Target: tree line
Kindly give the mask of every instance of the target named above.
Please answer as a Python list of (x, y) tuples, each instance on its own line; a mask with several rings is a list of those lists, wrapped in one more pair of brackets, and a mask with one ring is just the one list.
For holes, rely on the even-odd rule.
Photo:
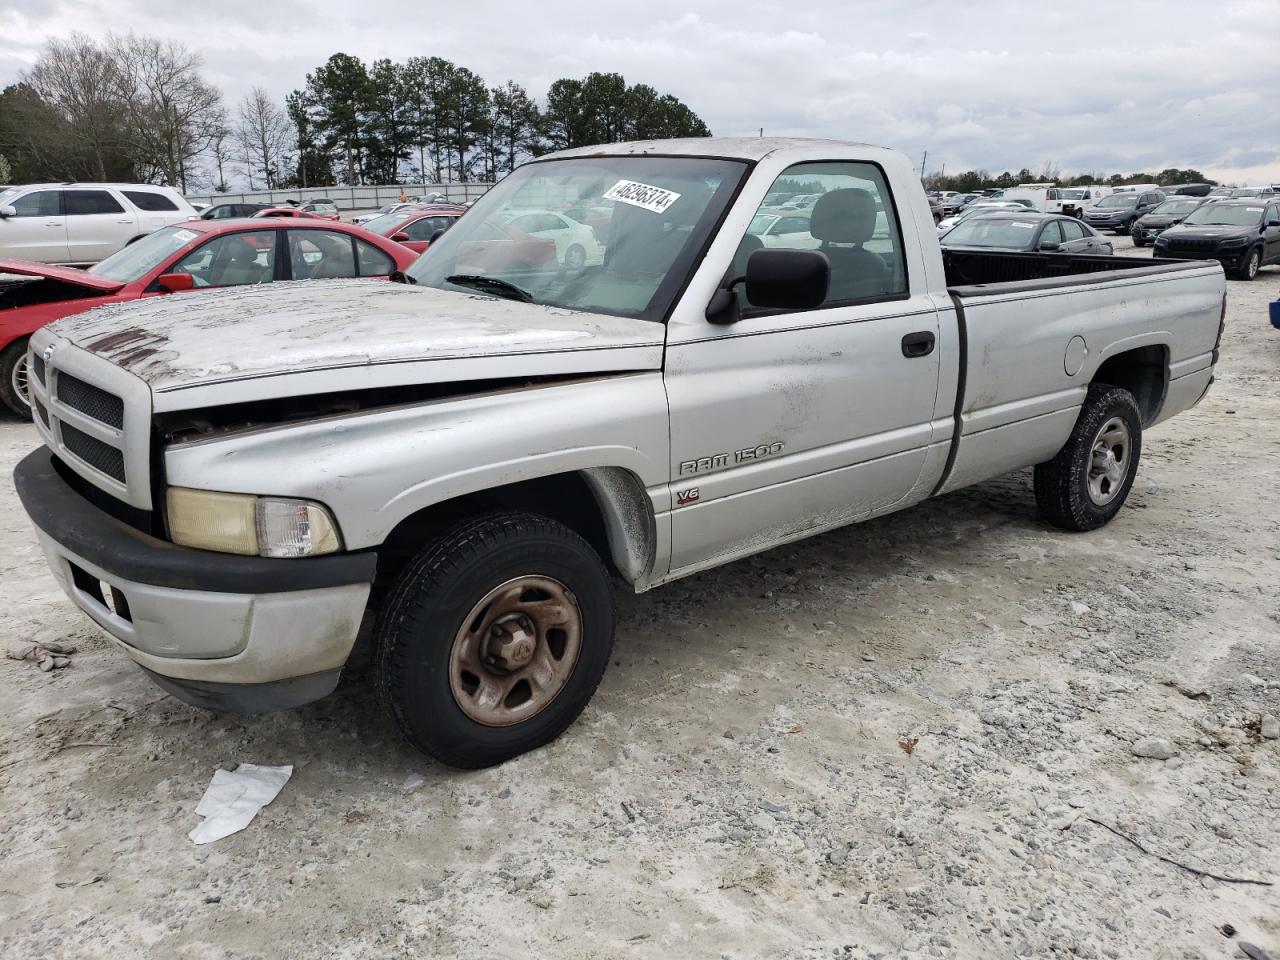
[(1060, 187), (1077, 187), (1097, 184), (1113, 186), (1142, 183), (1158, 183), (1164, 185), (1207, 183), (1216, 186), (1217, 182), (1208, 178), (1200, 171), (1190, 168), (1167, 168), (1158, 172), (1138, 172), (1129, 174), (1090, 172), (1074, 175), (1063, 175), (1053, 163), (1047, 163), (1036, 172), (1024, 167), (1016, 173), (1006, 171), (994, 176), (984, 170), (973, 170), (951, 175), (931, 173), (921, 179), (928, 190), (947, 190), (965, 193), (1000, 188), (1010, 188), (1022, 183), (1051, 183)]
[(279, 103), (258, 87), (229, 109), (220, 90), (202, 77), (203, 59), (183, 44), (135, 35), (109, 35), (102, 43), (79, 33), (49, 41), (32, 68), (0, 93), (0, 182), (83, 181), (163, 182), (185, 191), (206, 187), (225, 192), (237, 178), (253, 189), (345, 184), (494, 180), (527, 159), (555, 149), (634, 139), (710, 136), (707, 125), (684, 103), (645, 84), (630, 84), (618, 73), (592, 73), (582, 79), (562, 78), (551, 84), (542, 103), (512, 79), (493, 87), (471, 70), (440, 57), (412, 57), (399, 63), (384, 59), (369, 63), (340, 52), (306, 75), (306, 83)]

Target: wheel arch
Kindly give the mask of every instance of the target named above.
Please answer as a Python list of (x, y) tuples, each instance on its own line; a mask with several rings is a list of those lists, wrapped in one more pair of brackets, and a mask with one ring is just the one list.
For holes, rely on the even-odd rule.
[(619, 467), (594, 467), (529, 478), (473, 491), (419, 508), (396, 523), (379, 548), (379, 579), (393, 577), (402, 566), (428, 539), (467, 517), (494, 510), (520, 510), (545, 516), (565, 524), (585, 539), (615, 573), (629, 583), (639, 585), (651, 575), (657, 547), (656, 523), (651, 502), (642, 482), (632, 471)]
[(1155, 422), (1164, 403), (1169, 381), (1169, 348), (1167, 344), (1153, 343), (1120, 351), (1106, 358), (1092, 376), (1091, 383), (1114, 385), (1128, 390), (1135, 398), (1145, 427)]

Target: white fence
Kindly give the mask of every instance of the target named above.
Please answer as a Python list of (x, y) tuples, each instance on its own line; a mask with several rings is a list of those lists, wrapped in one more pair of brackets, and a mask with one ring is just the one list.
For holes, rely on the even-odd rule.
[(230, 203), (263, 203), (281, 205), (290, 200), (301, 202), (319, 199), (329, 199), (342, 211), (371, 210), (399, 200), (402, 194), (411, 198), (433, 193), (444, 194), (449, 201), (464, 202), (476, 199), (492, 187), (492, 183), (450, 183), (446, 184), (410, 184), (375, 186), (333, 186), (298, 189), (191, 195), (187, 196), (188, 201), (211, 204)]

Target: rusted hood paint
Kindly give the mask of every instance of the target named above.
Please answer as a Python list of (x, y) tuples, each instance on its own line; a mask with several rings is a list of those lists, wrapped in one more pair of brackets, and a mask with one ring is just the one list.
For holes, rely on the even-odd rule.
[(470, 294), (375, 281), (327, 281), (322, 284), (305, 282), (172, 295), (100, 308), (59, 321), (51, 328), (58, 336), (125, 369), (151, 385), (158, 410), (368, 387), (471, 379), (660, 369), (665, 328), (652, 322), (573, 311)]

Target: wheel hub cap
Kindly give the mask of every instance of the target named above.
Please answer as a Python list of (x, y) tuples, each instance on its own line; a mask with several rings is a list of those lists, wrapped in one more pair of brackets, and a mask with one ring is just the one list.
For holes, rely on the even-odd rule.
[(492, 589), (473, 607), (456, 634), (449, 660), (450, 690), (458, 707), (471, 719), (486, 726), (505, 726), (525, 721), (542, 710), (561, 693), (573, 673), (582, 644), (582, 614), (574, 594), (565, 585), (550, 577), (531, 576), (512, 579)]
[(1108, 504), (1118, 496), (1125, 482), (1130, 467), (1130, 436), (1128, 427), (1122, 419), (1114, 416), (1104, 424), (1095, 437), (1087, 483), (1090, 498), (1098, 507)]

